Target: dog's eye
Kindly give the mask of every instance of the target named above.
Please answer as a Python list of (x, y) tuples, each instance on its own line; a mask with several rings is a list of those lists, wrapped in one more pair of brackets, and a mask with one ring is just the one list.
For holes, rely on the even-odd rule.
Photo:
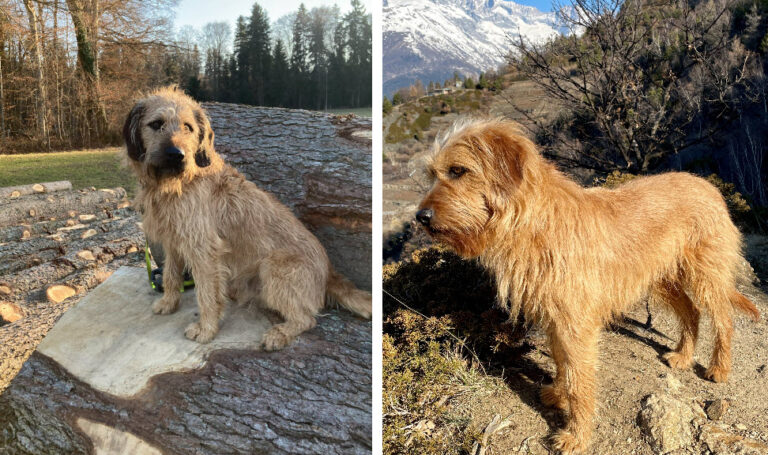
[(162, 127), (163, 123), (161, 120), (156, 120), (148, 124), (153, 130), (158, 130)]
[(184, 125), (185, 131), (189, 132), (193, 132), (193, 128), (189, 123), (185, 123)]
[(467, 169), (463, 167), (459, 166), (453, 166), (449, 168), (449, 173), (450, 177), (454, 178), (458, 178), (465, 174), (467, 171)]

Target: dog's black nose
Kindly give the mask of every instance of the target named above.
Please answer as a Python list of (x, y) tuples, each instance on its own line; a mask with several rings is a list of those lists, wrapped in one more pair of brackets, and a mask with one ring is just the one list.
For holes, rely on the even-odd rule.
[(183, 160), (184, 156), (184, 152), (177, 147), (169, 146), (164, 151), (166, 158), (175, 161), (179, 161)]
[(425, 226), (429, 226), (432, 218), (433, 216), (433, 211), (430, 209), (423, 209), (418, 211), (416, 215), (416, 219), (423, 225)]

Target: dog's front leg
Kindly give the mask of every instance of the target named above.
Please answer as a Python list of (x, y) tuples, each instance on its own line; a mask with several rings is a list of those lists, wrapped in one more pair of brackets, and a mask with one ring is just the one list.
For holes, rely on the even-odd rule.
[(587, 447), (591, 438), (595, 406), (596, 384), (597, 348), (599, 329), (597, 324), (587, 324), (574, 332), (555, 327), (550, 333), (555, 338), (549, 341), (561, 351), (555, 358), (558, 370), (557, 375), (563, 377), (565, 399), (569, 410), (568, 421), (566, 428), (561, 430), (554, 436), (553, 441), (554, 448), (564, 454), (580, 453)]
[(177, 310), (180, 299), (180, 291), (183, 281), (183, 273), (184, 263), (177, 251), (167, 245), (163, 245), (163, 249), (165, 253), (165, 261), (163, 265), (163, 287), (164, 291), (163, 296), (154, 302), (152, 308), (154, 313), (159, 314), (170, 314)]
[(204, 245), (196, 245), (191, 249), (192, 253), (188, 259), (195, 282), (199, 312), (199, 321), (191, 324), (185, 329), (186, 338), (202, 343), (206, 343), (212, 340), (218, 331), (219, 325), (219, 320), (226, 297), (226, 276), (225, 269), (219, 254), (223, 242), (217, 237)]

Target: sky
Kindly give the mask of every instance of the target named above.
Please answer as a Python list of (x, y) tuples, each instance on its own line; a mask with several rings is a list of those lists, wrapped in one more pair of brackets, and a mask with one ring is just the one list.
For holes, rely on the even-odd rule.
[(533, 6), (542, 11), (552, 11), (552, 0), (512, 0), (517, 3), (530, 6)]
[[(176, 10), (176, 17), (174, 23), (177, 30), (185, 25), (191, 25), (198, 28), (209, 22), (226, 21), (233, 27), (238, 16), (242, 15), (248, 17), (255, 0), (221, 0), (214, 2), (207, 0), (180, 0)], [(318, 6), (337, 4), (341, 10), (342, 14), (350, 10), (350, 0), (260, 0), (257, 2), (267, 11), (270, 22), (273, 22), (284, 15), (296, 11), (302, 1), (308, 10)], [(373, 0), (361, 0), (367, 12), (371, 12), (371, 7)]]

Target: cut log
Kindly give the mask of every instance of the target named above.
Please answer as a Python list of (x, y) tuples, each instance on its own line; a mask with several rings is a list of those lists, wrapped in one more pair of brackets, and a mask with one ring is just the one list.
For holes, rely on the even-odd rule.
[(31, 237), (35, 237), (43, 235), (48, 235), (56, 233), (57, 229), (64, 227), (71, 227), (77, 224), (85, 226), (93, 222), (109, 219), (116, 219), (136, 214), (130, 209), (125, 209), (107, 210), (101, 210), (95, 215), (95, 219), (89, 219), (78, 222), (73, 219), (46, 220), (30, 224), (24, 224), (13, 226), (0, 227), (0, 243), (16, 241), (23, 237), (23, 231), (29, 231)]
[(73, 189), (70, 181), (56, 181), (54, 182), (49, 182), (0, 188), (0, 198), (18, 197), (24, 195), (47, 192), (66, 191)]
[(49, 301), (53, 303), (60, 303), (70, 297), (74, 296), (78, 292), (70, 286), (62, 285), (53, 285), (48, 287), (46, 291), (46, 295)]
[(82, 250), (84, 251), (79, 251), (77, 254), (78, 257), (84, 260), (91, 261), (95, 261), (96, 259), (91, 251), (87, 250)]
[(62, 317), (0, 398), (0, 422), (5, 422), (4, 434), (16, 435), (6, 446), (11, 453), (91, 453), (91, 447), (104, 443), (105, 438), (119, 444), (128, 441), (164, 453), (195, 454), (254, 453), (285, 454), (370, 454), (372, 433), (371, 404), (371, 324), (335, 310), (319, 320), (318, 326), (281, 351), (269, 353), (252, 349), (270, 324), (262, 315), (240, 307), (230, 309), (216, 340), (204, 346), (185, 340), (182, 327), (194, 316), (193, 294), (185, 293), (179, 312), (166, 316), (153, 315), (149, 307), (155, 295), (145, 283), (137, 283), (144, 273), (143, 269), (120, 270)]
[[(96, 251), (98, 246), (103, 245), (107, 242), (136, 234), (137, 227), (135, 217), (108, 219), (106, 223), (99, 223), (96, 229), (89, 229), (90, 233), (86, 236), (84, 231), (88, 226), (84, 225), (71, 227), (78, 230), (61, 230), (58, 237), (54, 236), (38, 237), (22, 242), (16, 242), (0, 245), (0, 256), (3, 260), (0, 264), (0, 275), (17, 272), (32, 266), (31, 261), (47, 262), (63, 256), (68, 252), (86, 250)], [(69, 240), (72, 236), (76, 240)]]
[(65, 192), (57, 196), (53, 203), (48, 201), (45, 195), (29, 195), (16, 199), (8, 200), (4, 202), (0, 201), (0, 227), (10, 226), (37, 221), (36, 217), (42, 217), (45, 221), (52, 217), (60, 218), (68, 215), (71, 209), (93, 213), (103, 210), (109, 203), (125, 197), (125, 190), (118, 187), (115, 191), (118, 197), (104, 191)]
[(11, 323), (15, 322), (23, 317), (23, 312), (19, 306), (8, 302), (0, 302), (0, 318), (7, 323)]
[[(49, 283), (59, 282), (69, 275), (83, 268), (92, 267), (92, 263), (78, 257), (75, 252), (84, 248), (78, 248), (50, 262), (46, 262), (39, 265), (4, 276), (3, 280), (19, 294), (25, 294), (43, 287)], [(89, 247), (97, 259), (102, 263), (110, 262), (116, 258), (129, 254), (143, 247), (145, 240), (142, 232), (134, 230), (125, 236), (111, 241), (101, 242), (96, 246)]]
[(335, 268), (350, 278), (361, 288), (371, 289), (372, 164), (371, 147), (371, 120), (345, 116), (337, 116), (306, 111), (215, 103), (204, 103), (216, 135), (215, 150), (249, 179), (273, 194), (302, 220), (324, 245)]

